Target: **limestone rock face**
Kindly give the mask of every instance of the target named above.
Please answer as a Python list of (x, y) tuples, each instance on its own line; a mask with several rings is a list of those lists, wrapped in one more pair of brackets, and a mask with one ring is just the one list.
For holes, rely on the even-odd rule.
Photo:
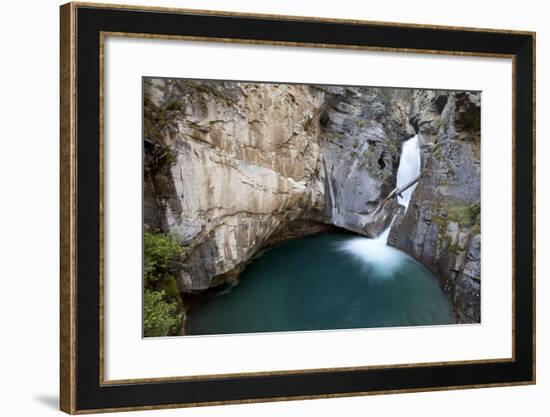
[(208, 83), (154, 79), (145, 84), (145, 118), (153, 123), (145, 126), (146, 142), (159, 149), (145, 154), (166, 154), (159, 162), (146, 164), (145, 187), (145, 226), (174, 234), (187, 246), (187, 257), (179, 274), (179, 285), (182, 290), (200, 290), (215, 284), (214, 279), (236, 269), (251, 257), (280, 226), (302, 216), (306, 211), (324, 204), (324, 188), (319, 179), (322, 163), (319, 144), (314, 139), (320, 130), (318, 121), (325, 94), (308, 86), (240, 83)]
[(415, 91), (411, 112), (411, 122), (418, 131), (422, 156), (422, 175), (405, 214), (398, 216), (390, 233), (389, 243), (414, 257), (434, 272), (442, 281), (443, 287), (451, 294), (458, 322), (479, 322), (480, 318), (480, 93)]

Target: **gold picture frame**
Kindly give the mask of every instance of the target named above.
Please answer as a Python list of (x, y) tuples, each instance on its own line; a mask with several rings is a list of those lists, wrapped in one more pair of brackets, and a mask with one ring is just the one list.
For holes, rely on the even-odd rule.
[[(319, 18), (238, 13), (229, 12), (83, 3), (69, 3), (61, 7), (61, 63), (61, 124), (60, 188), (61, 192), (60, 307), (60, 405), (62, 410), (70, 414), (244, 403), (352, 396), (531, 384), (535, 383), (535, 73), (535, 34), (531, 32)], [(103, 160), (104, 85), (103, 78), (104, 41), (106, 36), (156, 39), (344, 49), (406, 53), (511, 58), (513, 67), (513, 129), (513, 212), (516, 219), (516, 210), (529, 214), (520, 226), (529, 228), (530, 242), (525, 243), (525, 236), (517, 234), (518, 225), (513, 221), (513, 253), (521, 250), (530, 265), (531, 273), (520, 282), (517, 278), (518, 271), (513, 261), (513, 323), (512, 358), (500, 359), (339, 368), (332, 368), (183, 377), (106, 380), (104, 371), (103, 304), (104, 173)], [(296, 393), (291, 395), (275, 395), (263, 396), (259, 393), (241, 393), (239, 398), (202, 399), (196, 402), (185, 398), (168, 401), (154, 392), (160, 384), (194, 382), (207, 383), (218, 379), (239, 380), (258, 378), (269, 382), (269, 378), (302, 376), (314, 378), (320, 373), (330, 380), (331, 373), (341, 379), (345, 375), (367, 375), (381, 371), (409, 370), (410, 376), (427, 368), (437, 369), (448, 374), (461, 367), (480, 370), (508, 369), (498, 382), (474, 380), (470, 383), (409, 386), (405, 388), (391, 385), (380, 389), (375, 386), (341, 392)], [(140, 17), (145, 13), (167, 16), (183, 21), (187, 18), (199, 16), (206, 22), (211, 18), (226, 19), (237, 29), (238, 19), (253, 19), (257, 22), (303, 25), (332, 24), (337, 35), (339, 28), (349, 26), (379, 33), (365, 42), (325, 42), (319, 37), (318, 41), (276, 40), (280, 34), (270, 32), (271, 39), (246, 37), (206, 36), (177, 33), (162, 33), (140, 32)], [(86, 75), (86, 79), (97, 77), (98, 89), (93, 93), (98, 106), (97, 133), (98, 160), (89, 172), (82, 164), (79, 123), (85, 118), (79, 105), (79, 94), (85, 79), (78, 76), (80, 54), (96, 54), (90, 59), (97, 64), (97, 73)], [(78, 292), (82, 285), (79, 266), (95, 263), (97, 268), (95, 278), (98, 294), (96, 307), (79, 304)], [(88, 191), (88, 183), (97, 187), (96, 214), (90, 227), (84, 231), (81, 219), (88, 219), (79, 205), (79, 195)], [(409, 34), (420, 47), (381, 45), (380, 37), (386, 29)], [(158, 398), (143, 405), (140, 400), (134, 403), (116, 391), (137, 389), (151, 391), (147, 398)], [(96, 254), (88, 255), (79, 246), (79, 235), (96, 234), (99, 246)], [(84, 347), (79, 344), (79, 337), (98, 342), (86, 348), (86, 358), (98, 358), (91, 370), (83, 370), (80, 360)], [(84, 337), (77, 318), (87, 317), (98, 323), (98, 334)], [(467, 43), (471, 36), (500, 38), (488, 43), (487, 50)], [(518, 183), (531, 202), (529, 207), (517, 207)], [(426, 32), (438, 32), (437, 48), (426, 46)], [(463, 49), (444, 49), (441, 45), (463, 37)], [(99, 29), (98, 23), (108, 15), (113, 18), (110, 30)], [(517, 167), (520, 163), (532, 173), (526, 178), (517, 178)], [(529, 107), (527, 116), (516, 114), (518, 102)], [(121, 22), (134, 27), (132, 31), (117, 30)], [(86, 29), (79, 28), (79, 19), (88, 19)], [(527, 150), (522, 152), (520, 161), (516, 150), (519, 145)], [(518, 324), (523, 332), (517, 337)], [(96, 382), (89, 379), (97, 372)], [(521, 300), (517, 299), (519, 284)], [(512, 375), (512, 369), (522, 376)], [(522, 310), (518, 318), (517, 308)]]

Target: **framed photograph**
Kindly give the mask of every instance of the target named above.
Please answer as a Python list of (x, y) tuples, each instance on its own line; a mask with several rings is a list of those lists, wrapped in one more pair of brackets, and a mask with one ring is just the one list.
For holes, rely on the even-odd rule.
[(61, 8), (61, 409), (70, 414), (531, 384), (535, 384), (535, 119), (535, 33), (529, 32), (144, 7), (68, 3)]

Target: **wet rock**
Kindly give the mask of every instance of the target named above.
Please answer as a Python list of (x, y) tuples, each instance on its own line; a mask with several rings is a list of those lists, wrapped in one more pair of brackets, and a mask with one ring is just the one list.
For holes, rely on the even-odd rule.
[(480, 151), (480, 93), (416, 91), (413, 100), (411, 117), (418, 129), (422, 153), (423, 172), (406, 214), (397, 219), (389, 237), (389, 243), (418, 259), (441, 279), (443, 288), (450, 292), (457, 320), (466, 323), (479, 322), (480, 318)]
[(347, 88), (344, 92), (328, 97), (328, 104), (320, 119), (325, 120), (319, 138), (324, 166), (324, 175), (326, 202), (325, 207), (326, 215), (330, 222), (340, 227), (370, 236), (376, 236), (388, 225), (396, 209), (395, 204), (385, 204), (380, 211), (376, 210), (381, 202), (395, 188), (395, 180), (402, 142), (414, 135), (414, 128), (409, 124), (407, 115), (412, 92), (408, 90), (390, 90), (371, 88)]

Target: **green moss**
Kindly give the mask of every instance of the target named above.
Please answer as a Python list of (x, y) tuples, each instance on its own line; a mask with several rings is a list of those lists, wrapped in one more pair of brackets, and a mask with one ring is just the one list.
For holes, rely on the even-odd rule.
[(448, 221), (446, 218), (439, 215), (433, 215), (432, 220), (432, 222), (436, 224), (439, 228), (441, 230), (445, 229), (447, 225)]
[(368, 166), (375, 166), (376, 163), (377, 165), (377, 159), (378, 157), (376, 152), (373, 148), (372, 150), (370, 144), (367, 150), (363, 152), (363, 157), (365, 160)]
[(473, 234), (478, 234), (480, 231), (480, 222), (481, 208), (479, 203), (468, 204), (460, 203), (455, 203), (451, 205), (436, 204), (433, 208), (434, 214), (432, 218), (432, 222), (438, 225), (441, 230), (445, 230), (449, 222), (452, 221), (457, 223), (463, 227), (470, 228)]
[(481, 208), (480, 203), (474, 203), (467, 208), (467, 213), (468, 217), (473, 224), (480, 224)]
[(462, 225), (469, 226), (473, 226), (480, 223), (480, 203), (475, 203), (471, 205), (465, 205), (457, 204), (449, 207), (447, 212), (449, 220), (455, 221)]

